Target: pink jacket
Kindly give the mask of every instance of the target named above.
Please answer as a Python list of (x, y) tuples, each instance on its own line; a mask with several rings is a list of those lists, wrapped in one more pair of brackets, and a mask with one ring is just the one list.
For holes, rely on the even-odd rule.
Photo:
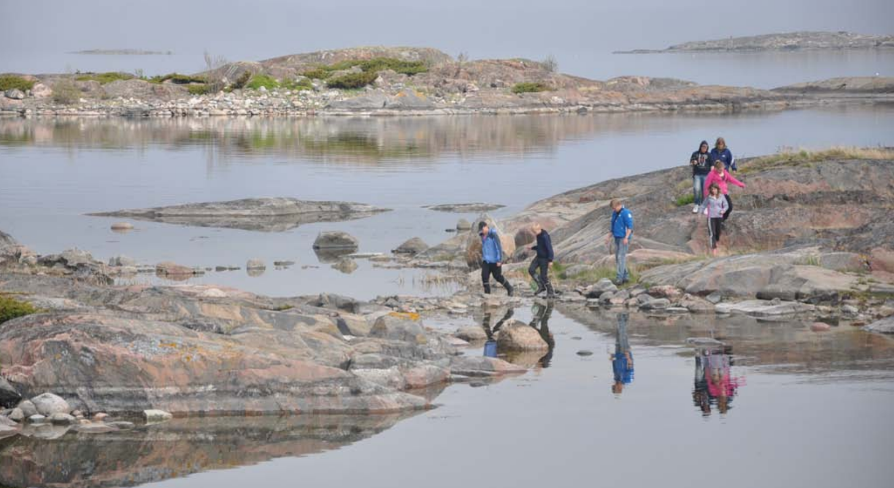
[(744, 188), (745, 188), (745, 184), (741, 182), (731, 175), (728, 171), (724, 171), (723, 176), (718, 176), (717, 171), (712, 169), (705, 180), (704, 192), (705, 196), (709, 194), (709, 189), (712, 183), (717, 183), (720, 189), (721, 193), (725, 195), (728, 194), (728, 183)]

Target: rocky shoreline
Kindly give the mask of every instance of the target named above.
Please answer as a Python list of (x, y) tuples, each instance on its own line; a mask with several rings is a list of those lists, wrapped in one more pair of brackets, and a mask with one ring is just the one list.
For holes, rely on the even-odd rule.
[[(0, 117), (165, 117), (301, 117), (324, 116), (407, 116), (497, 114), (672, 112), (676, 111), (725, 112), (790, 109), (849, 103), (881, 103), (894, 101), (894, 79), (884, 77), (835, 79), (834, 90), (816, 89), (829, 81), (764, 90), (745, 87), (703, 86), (684, 80), (628, 76), (601, 81), (558, 73), (554, 64), (522, 59), (468, 61), (456, 59), (438, 51), (424, 48), (357, 48), (287, 56), (259, 62), (231, 63), (218, 69), (194, 75), (177, 75), (148, 79), (125, 73), (91, 73), (71, 75), (4, 75), (23, 88), (8, 88), (0, 97)], [(363, 77), (359, 85), (346, 88), (335, 80)], [(373, 62), (391, 63), (374, 71), (364, 71)], [(409, 62), (413, 70), (396, 71)]]
[(890, 49), (894, 48), (894, 36), (869, 35), (846, 32), (806, 31), (803, 32), (777, 33), (753, 36), (735, 37), (703, 41), (693, 41), (671, 46), (665, 49), (639, 49), (628, 51), (618, 51), (614, 54), (639, 54), (713, 52), (729, 53), (746, 52), (820, 50), (851, 50)]

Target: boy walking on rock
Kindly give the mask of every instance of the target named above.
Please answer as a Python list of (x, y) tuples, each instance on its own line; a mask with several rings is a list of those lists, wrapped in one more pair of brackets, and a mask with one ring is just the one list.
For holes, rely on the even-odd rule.
[(535, 296), (545, 291), (547, 292), (547, 298), (551, 299), (555, 297), (555, 292), (549, 280), (548, 272), (553, 263), (554, 255), (551, 239), (547, 231), (543, 229), (539, 223), (535, 223), (530, 227), (536, 238), (536, 244), (531, 249), (536, 251), (536, 255), (528, 269), (529, 273), (537, 285)]
[(503, 277), (502, 272), (503, 251), (499, 236), (495, 229), (490, 229), (486, 222), (479, 222), (479, 235), (482, 240), (482, 281), (485, 295), (491, 293), (490, 277), (492, 274), (496, 281), (504, 286), (509, 296), (513, 296), (513, 288), (509, 282)]

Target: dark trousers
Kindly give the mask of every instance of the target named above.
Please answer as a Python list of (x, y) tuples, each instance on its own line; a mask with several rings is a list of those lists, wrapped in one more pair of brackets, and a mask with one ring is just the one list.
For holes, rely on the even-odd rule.
[[(549, 265), (548, 259), (544, 258), (535, 257), (528, 269), (529, 274), (534, 280), (536, 282), (545, 288), (550, 284), (548, 275)], [(538, 268), (539, 270), (539, 276), (538, 273)]]
[(493, 275), (494, 279), (505, 287), (506, 286), (506, 281), (502, 274), (502, 268), (493, 263), (482, 262), (482, 281), (486, 293), (490, 293), (491, 289), (490, 282), (490, 276)]
[(710, 218), (709, 223), (711, 235), (711, 245), (712, 249), (715, 249), (719, 240), (721, 236), (723, 218)]
[(728, 205), (728, 208), (724, 214), (722, 220), (725, 221), (727, 220), (733, 209), (733, 203), (729, 195), (729, 194), (724, 195), (724, 196)]

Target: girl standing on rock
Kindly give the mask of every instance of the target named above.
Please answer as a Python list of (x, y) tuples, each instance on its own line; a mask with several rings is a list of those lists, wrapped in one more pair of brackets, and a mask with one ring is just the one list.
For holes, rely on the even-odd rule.
[(712, 254), (717, 255), (717, 243), (721, 237), (723, 216), (726, 212), (728, 206), (726, 198), (722, 195), (718, 184), (712, 183), (708, 189), (708, 195), (705, 199), (703, 204), (699, 207), (699, 211), (706, 211), (708, 218), (709, 233), (710, 237)]
[(715, 161), (719, 160), (723, 162), (725, 170), (728, 171), (737, 172), (737, 168), (736, 163), (730, 150), (729, 150), (723, 137), (718, 137), (715, 142), (715, 146), (710, 153), (710, 161)]
[(725, 199), (727, 204), (727, 208), (723, 214), (722, 221), (726, 221), (733, 210), (733, 204), (729, 195), (728, 184), (732, 184), (740, 187), (744, 189), (746, 185), (734, 177), (724, 169), (724, 164), (720, 159), (714, 162), (714, 170), (710, 172), (705, 183), (705, 193), (707, 193), (711, 186), (716, 184), (719, 188)]

